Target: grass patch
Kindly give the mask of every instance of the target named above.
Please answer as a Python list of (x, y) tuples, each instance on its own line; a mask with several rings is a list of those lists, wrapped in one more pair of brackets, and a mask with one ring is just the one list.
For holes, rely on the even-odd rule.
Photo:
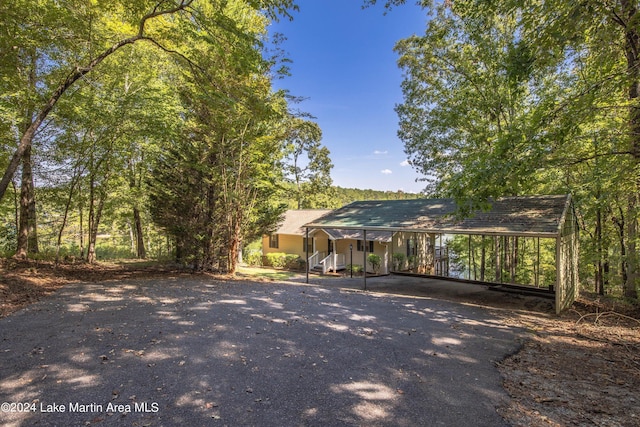
[(273, 280), (287, 280), (294, 277), (298, 274), (290, 271), (282, 270), (277, 270), (272, 268), (262, 267), (256, 267), (240, 266), (237, 270), (236, 275), (240, 277), (258, 277), (267, 278)]

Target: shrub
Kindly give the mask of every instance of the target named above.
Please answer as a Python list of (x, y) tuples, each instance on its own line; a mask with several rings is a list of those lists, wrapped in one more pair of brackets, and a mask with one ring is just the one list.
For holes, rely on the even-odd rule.
[(281, 268), (296, 269), (300, 268), (301, 262), (303, 262), (299, 256), (295, 254), (288, 254), (279, 252), (277, 253), (272, 253), (266, 254), (265, 259), (265, 265), (270, 266), (276, 268)]
[(410, 270), (415, 268), (416, 267), (415, 263), (416, 264), (417, 257), (416, 255), (412, 255), (408, 257), (408, 266)]
[(392, 255), (394, 270), (399, 271), (403, 269), (404, 268), (405, 256), (403, 253), (395, 253)]
[(351, 274), (352, 271), (354, 274), (358, 274), (362, 273), (363, 269), (362, 266), (355, 264), (349, 264), (346, 266), (346, 270), (347, 274)]
[(266, 254), (265, 259), (265, 265), (277, 268), (281, 268), (284, 267), (286, 254), (284, 253), (276, 252), (278, 253), (270, 253)]
[(368, 255), (368, 262), (371, 266), (373, 270), (374, 274), (378, 274), (381, 263), (381, 257), (378, 255), (372, 253)]
[(246, 264), (252, 266), (262, 266), (262, 254), (261, 250), (257, 249), (248, 249), (243, 255), (243, 259)]
[(285, 268), (290, 269), (298, 270), (299, 269), (304, 265), (304, 261), (298, 255), (294, 254), (286, 254), (285, 257)]

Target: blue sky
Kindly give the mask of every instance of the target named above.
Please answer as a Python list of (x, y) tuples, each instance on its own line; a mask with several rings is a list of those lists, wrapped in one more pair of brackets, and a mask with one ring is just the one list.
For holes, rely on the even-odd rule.
[(426, 13), (412, 3), (395, 8), (385, 15), (382, 5), (362, 9), (363, 0), (297, 0), (300, 11), (294, 14), (293, 22), (283, 21), (273, 24), (270, 31), (282, 33), (287, 39), (281, 47), (293, 62), (290, 66), (292, 76), (275, 82), (275, 88), (289, 90), (292, 95), (308, 98), (296, 108), (314, 116), (323, 132), (322, 144), (329, 148), (334, 166), (332, 176), (335, 185), (352, 188), (415, 192), (422, 191), (424, 184), (415, 180), (420, 176), (411, 167), (403, 163), (406, 159), (402, 142), (397, 137), (398, 119), (393, 107), (402, 101), (401, 82), (403, 73), (397, 66), (397, 54), (392, 50), (396, 41), (413, 34), (423, 34), (426, 23)]

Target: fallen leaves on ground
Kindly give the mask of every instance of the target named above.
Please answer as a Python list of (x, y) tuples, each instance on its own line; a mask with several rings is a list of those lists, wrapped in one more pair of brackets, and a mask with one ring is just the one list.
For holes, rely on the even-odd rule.
[(0, 258), (0, 319), (56, 291), (67, 284), (74, 282), (97, 282), (109, 280), (121, 280), (135, 278), (143, 278), (171, 274), (186, 274), (183, 272), (179, 272), (173, 268), (160, 265), (142, 265), (138, 263), (99, 263), (95, 264), (77, 263), (56, 263), (45, 261), (6, 259)]
[(628, 314), (606, 309), (598, 301), (583, 298), (570, 310), (558, 317), (535, 316), (531, 314), (518, 314), (509, 316), (509, 321), (524, 327), (531, 332), (522, 349), (499, 364), (499, 368), (504, 378), (504, 386), (512, 399), (508, 406), (500, 409), (501, 415), (515, 426), (636, 426), (640, 424), (640, 321), (632, 306)]

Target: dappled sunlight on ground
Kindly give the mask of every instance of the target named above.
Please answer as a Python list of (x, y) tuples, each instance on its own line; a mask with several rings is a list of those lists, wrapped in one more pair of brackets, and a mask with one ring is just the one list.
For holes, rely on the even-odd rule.
[(338, 395), (343, 394), (347, 394), (355, 396), (358, 400), (354, 403), (351, 409), (352, 413), (359, 419), (368, 422), (382, 421), (391, 417), (393, 413), (393, 402), (398, 399), (398, 391), (394, 390), (383, 384), (379, 384), (370, 382), (364, 382), (360, 381), (332, 386), (331, 390)]
[(164, 283), (159, 280), (77, 284), (40, 303), (0, 321), (0, 397), (6, 401), (72, 402), (131, 405), (147, 402), (157, 405), (157, 411), (118, 413), (10, 414), (6, 421), (20, 425), (84, 425), (99, 417), (101, 425), (116, 425), (123, 415), (130, 425), (204, 425), (218, 419), (225, 424), (276, 425), (419, 425), (427, 417), (463, 424), (501, 425), (501, 420), (493, 408), (501, 404), (500, 379), (493, 364), (517, 347), (518, 332), (506, 327), (482, 310), (426, 299), (382, 295), (315, 285), (230, 282), (195, 277)]

